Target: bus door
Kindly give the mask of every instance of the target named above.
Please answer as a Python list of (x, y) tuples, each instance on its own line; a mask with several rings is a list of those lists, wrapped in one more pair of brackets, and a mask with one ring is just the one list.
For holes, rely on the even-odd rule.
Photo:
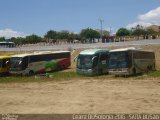
[(108, 56), (107, 52), (102, 53), (100, 54), (99, 65), (99, 70), (103, 73), (109, 72), (108, 71)]
[(21, 62), (22, 66), (22, 70), (25, 70), (28, 66), (28, 57), (24, 57)]
[(8, 72), (9, 70), (9, 59), (5, 58), (7, 59), (1, 59), (1, 72)]

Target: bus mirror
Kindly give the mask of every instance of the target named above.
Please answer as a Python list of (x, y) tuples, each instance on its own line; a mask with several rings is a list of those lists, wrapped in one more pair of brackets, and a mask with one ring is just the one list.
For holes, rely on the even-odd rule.
[(74, 59), (74, 62), (77, 60), (78, 56), (77, 55)]
[(19, 66), (22, 62), (21, 60), (19, 63)]
[(98, 57), (96, 56), (95, 55), (92, 59), (92, 62), (94, 62), (94, 60)]
[(7, 62), (6, 60), (6, 65), (9, 65), (10, 63), (9, 59)]

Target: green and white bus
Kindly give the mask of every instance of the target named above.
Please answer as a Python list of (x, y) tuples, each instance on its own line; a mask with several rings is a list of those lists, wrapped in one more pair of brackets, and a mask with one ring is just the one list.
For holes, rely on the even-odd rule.
[(154, 52), (150, 51), (148, 51), (132, 48), (124, 48), (122, 49), (118, 49), (112, 50), (110, 51), (109, 64), (109, 74), (120, 75), (134, 75), (140, 73), (149, 72), (147, 71), (155, 70), (155, 56)]
[(109, 50), (97, 49), (88, 49), (90, 50), (85, 50), (80, 52), (79, 54), (75, 59), (77, 60), (76, 71), (79, 74), (86, 75), (90, 75), (90, 76), (103, 74), (108, 73), (108, 58)]
[(9, 71), (12, 76), (12, 74), (17, 75), (28, 75), (39, 74), (55, 70), (60, 70), (68, 68), (71, 64), (71, 58), (70, 51), (45, 51), (41, 52), (37, 52), (25, 54), (19, 54), (12, 56), (11, 60), (10, 61), (10, 71)]

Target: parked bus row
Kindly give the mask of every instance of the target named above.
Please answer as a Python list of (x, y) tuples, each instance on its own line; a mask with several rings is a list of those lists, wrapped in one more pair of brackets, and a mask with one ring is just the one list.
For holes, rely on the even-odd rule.
[[(76, 70), (77, 74), (94, 76), (93, 75), (109, 74), (120, 75), (134, 75), (140, 73), (149, 72), (147, 71), (155, 70), (155, 56), (154, 52), (150, 51), (146, 51), (138, 49), (132, 48), (125, 48), (121, 49), (110, 50), (98, 49), (92, 49), (81, 51), (78, 56), (73, 60), (76, 61)], [(71, 55), (70, 51), (45, 51), (41, 52), (37, 52), (13, 55), (3, 56), (0, 57), (0, 74), (9, 73), (12, 75), (27, 75), (40, 74), (52, 71), (58, 70), (62, 70), (68, 68), (71, 64)]]
[(109, 74), (120, 75), (133, 75), (146, 72), (153, 70), (155, 70), (155, 56), (154, 52), (150, 51), (146, 51), (133, 48), (122, 48), (124, 49), (107, 50), (95, 49), (91, 50), (87, 50), (81, 51), (77, 57), (75, 59), (77, 62), (76, 72), (79, 74), (86, 75), (97, 75), (109, 73)]

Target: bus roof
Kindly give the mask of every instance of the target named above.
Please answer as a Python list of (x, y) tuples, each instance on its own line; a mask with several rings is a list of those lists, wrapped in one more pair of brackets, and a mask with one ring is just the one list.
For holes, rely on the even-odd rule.
[(18, 54), (11, 57), (23, 57), (35, 55), (47, 54), (56, 53), (62, 53), (71, 52), (69, 51), (39, 51), (31, 53)]
[(0, 59), (11, 58), (11, 56), (9, 55), (0, 55)]
[(149, 52), (154, 52), (152, 51), (147, 50), (137, 49), (133, 47), (128, 47), (130, 48), (123, 48), (111, 50), (110, 52), (116, 52), (129, 51), (141, 51), (146, 52), (144, 51)]
[(109, 52), (109, 50), (97, 49), (87, 49), (89, 50), (84, 50), (80, 52), (80, 54), (91, 55), (102, 52)]
[(122, 51), (135, 50), (137, 48), (131, 47), (127, 48), (123, 48), (111, 50), (111, 52), (117, 52)]
[(15, 43), (13, 42), (0, 42), (1, 43)]

